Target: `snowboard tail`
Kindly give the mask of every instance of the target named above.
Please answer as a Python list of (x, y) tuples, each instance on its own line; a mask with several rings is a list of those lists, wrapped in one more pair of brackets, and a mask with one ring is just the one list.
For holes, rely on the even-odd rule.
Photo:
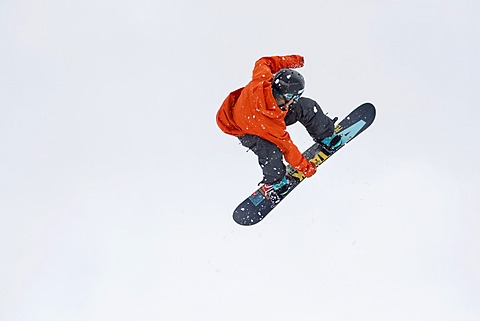
[[(322, 144), (315, 143), (302, 154), (313, 163), (318, 167), (347, 144), (370, 126), (375, 119), (376, 111), (374, 106), (370, 103), (364, 103), (355, 109), (335, 126), (334, 136), (322, 140)], [(287, 169), (287, 174), (290, 178), (292, 186), (286, 195), (274, 197), (273, 199), (264, 194), (263, 187), (259, 188), (246, 199), (238, 205), (233, 214), (233, 218), (236, 223), (247, 226), (256, 224), (262, 220), (295, 188), (305, 179), (305, 175), (288, 164)], [(335, 136), (341, 136), (341, 145), (333, 151), (326, 148)]]

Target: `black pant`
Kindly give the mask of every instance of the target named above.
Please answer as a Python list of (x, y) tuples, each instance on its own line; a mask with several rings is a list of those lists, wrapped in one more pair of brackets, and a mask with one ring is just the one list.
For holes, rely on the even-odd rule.
[[(332, 120), (324, 114), (319, 105), (311, 99), (307, 98), (300, 98), (298, 102), (294, 103), (290, 108), (285, 118), (285, 122), (287, 126), (295, 123), (298, 121), (304, 125), (307, 131), (314, 141), (319, 141), (333, 134), (334, 124)], [(242, 145), (252, 150), (257, 155), (259, 164), (263, 172), (263, 178), (262, 183), (271, 184), (280, 182), (286, 174), (286, 167), (283, 161), (283, 154), (279, 148), (274, 144), (258, 136), (252, 135), (247, 135), (238, 137)]]
[(253, 151), (258, 157), (258, 162), (263, 172), (263, 178), (262, 183), (271, 184), (280, 182), (286, 174), (286, 167), (283, 161), (283, 154), (277, 146), (269, 141), (254, 135), (247, 135), (238, 137), (242, 145)]

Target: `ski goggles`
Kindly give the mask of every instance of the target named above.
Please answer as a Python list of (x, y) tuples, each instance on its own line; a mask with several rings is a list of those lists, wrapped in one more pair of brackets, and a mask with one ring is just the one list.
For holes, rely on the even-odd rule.
[(296, 101), (300, 98), (300, 95), (299, 94), (295, 94), (287, 93), (282, 96), (287, 100), (291, 100), (292, 99)]

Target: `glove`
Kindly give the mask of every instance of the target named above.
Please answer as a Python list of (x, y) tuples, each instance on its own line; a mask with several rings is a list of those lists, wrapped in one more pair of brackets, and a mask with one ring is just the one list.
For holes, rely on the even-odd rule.
[(316, 167), (314, 163), (310, 161), (308, 161), (308, 165), (306, 166), (305, 170), (302, 171), (304, 175), (308, 178), (309, 178), (315, 174), (316, 172)]

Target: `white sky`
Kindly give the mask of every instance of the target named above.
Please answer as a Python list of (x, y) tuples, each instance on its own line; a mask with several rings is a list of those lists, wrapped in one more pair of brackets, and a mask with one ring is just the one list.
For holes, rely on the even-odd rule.
[[(480, 2), (476, 1), (289, 1), (173, 1), (40, 1), (2, 0), (0, 10), (0, 321), (247, 320), (475, 321), (480, 319), (480, 229), (478, 128), (480, 97)], [(237, 226), (230, 217), (237, 204), (252, 192), (261, 175), (254, 156), (215, 126), (215, 113), (227, 94), (248, 82), (254, 62), (263, 55), (304, 54), (305, 60), (306, 96), (316, 99), (328, 115), (342, 117), (366, 100), (377, 106), (377, 119), (370, 129), (326, 163), (262, 223), (248, 228)], [(305, 149), (312, 142), (300, 126), (293, 126), (291, 133), (298, 146)]]

